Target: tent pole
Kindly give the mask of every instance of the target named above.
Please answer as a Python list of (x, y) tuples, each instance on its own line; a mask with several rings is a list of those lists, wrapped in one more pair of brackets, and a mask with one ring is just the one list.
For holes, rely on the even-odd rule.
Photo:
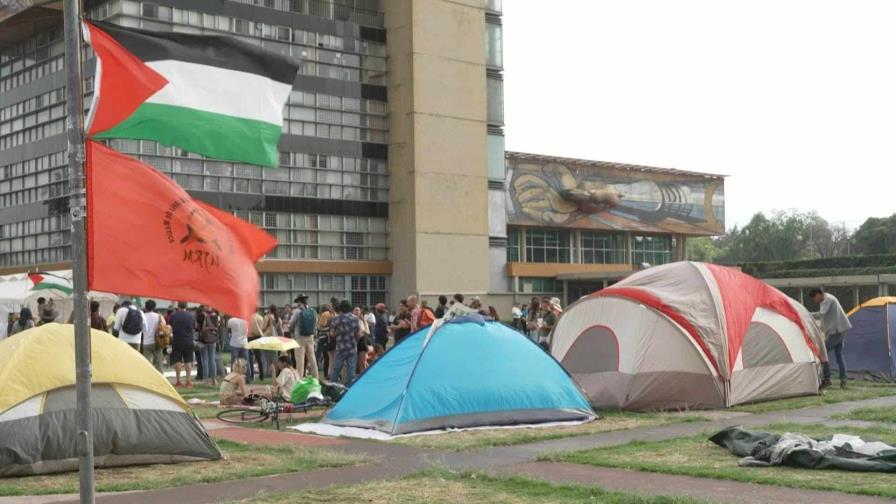
[(95, 500), (95, 484), (91, 402), (91, 357), (90, 330), (87, 317), (88, 307), (86, 294), (87, 290), (86, 193), (84, 171), (85, 151), (83, 121), (83, 88), (81, 50), (81, 0), (64, 0), (63, 6), (65, 55), (67, 132), (70, 191), (69, 205), (71, 217), (72, 243), (73, 303), (75, 330), (75, 353), (77, 408), (77, 431), (79, 455), (80, 500), (82, 504), (93, 504)]

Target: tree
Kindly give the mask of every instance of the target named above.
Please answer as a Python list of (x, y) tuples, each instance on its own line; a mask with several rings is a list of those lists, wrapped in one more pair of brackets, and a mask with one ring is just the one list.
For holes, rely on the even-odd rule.
[(721, 253), (720, 249), (712, 238), (708, 237), (692, 237), (687, 240), (687, 256), (689, 260), (704, 262), (714, 262)]
[(865, 221), (854, 234), (854, 240), (858, 249), (859, 253), (868, 255), (875, 254), (883, 254), (896, 253), (896, 214), (889, 217), (881, 218), (870, 218)]
[(844, 228), (836, 228), (815, 212), (800, 212), (792, 211), (774, 211), (770, 219), (763, 212), (756, 213), (747, 225), (739, 229), (735, 227), (724, 236), (718, 239), (719, 253), (716, 258), (721, 262), (732, 263), (767, 261), (780, 261), (831, 257), (848, 253), (849, 245), (849, 232)]

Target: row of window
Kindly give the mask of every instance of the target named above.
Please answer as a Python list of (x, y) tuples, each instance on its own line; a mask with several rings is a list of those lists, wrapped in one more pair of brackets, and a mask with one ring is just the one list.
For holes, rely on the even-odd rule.
[(14, 118), (20, 118), (26, 114), (32, 113), (58, 103), (63, 103), (65, 99), (64, 92), (64, 88), (58, 88), (51, 91), (25, 100), (0, 109), (0, 123), (8, 121)]
[(326, 124), (352, 126), (382, 130), (387, 130), (386, 118), (382, 116), (376, 116), (354, 113), (315, 109), (311, 108), (294, 106), (286, 106), (284, 112), (284, 117), (292, 120), (303, 121), (313, 121)]
[[(626, 264), (626, 235), (622, 233), (587, 231), (581, 231), (578, 235), (572, 231), (559, 229), (530, 229), (508, 228), (507, 258), (509, 262), (548, 263), (619, 264)], [(672, 237), (667, 235), (634, 235), (630, 242), (633, 264), (647, 263), (651, 265), (665, 264), (672, 261)], [(576, 236), (580, 236), (578, 243), (574, 243)]]
[[(0, 252), (0, 265), (5, 267), (31, 265), (55, 263), (63, 262), (71, 260), (71, 248), (68, 244), (64, 246), (7, 253)], [(3, 242), (0, 242), (1, 247)]]
[[(343, 110), (347, 112), (366, 113), (370, 114), (385, 115), (387, 112), (385, 102), (374, 100), (345, 97), (304, 91), (293, 89), (288, 98), (287, 105), (293, 105), (332, 110)], [(284, 118), (288, 117), (287, 111), (284, 111)]]
[(354, 306), (373, 306), (381, 302), (385, 302), (387, 287), (387, 277), (379, 275), (329, 275), (274, 273), (263, 273), (261, 277), (261, 282), (263, 306), (275, 305), (280, 306), (291, 303), (297, 294), (303, 293), (309, 296), (308, 303), (316, 307), (330, 303), (330, 298), (345, 299), (350, 300)]

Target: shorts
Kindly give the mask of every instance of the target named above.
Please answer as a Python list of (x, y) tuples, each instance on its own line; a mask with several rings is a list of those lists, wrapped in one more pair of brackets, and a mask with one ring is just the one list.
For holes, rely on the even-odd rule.
[(173, 344), (170, 358), (171, 362), (178, 363), (192, 364), (194, 361), (194, 354), (195, 350), (193, 346), (191, 346)]

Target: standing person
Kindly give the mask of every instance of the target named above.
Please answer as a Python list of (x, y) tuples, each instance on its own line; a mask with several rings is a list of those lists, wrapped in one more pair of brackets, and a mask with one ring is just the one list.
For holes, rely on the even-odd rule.
[[(843, 356), (843, 349), (847, 332), (852, 326), (838, 299), (830, 293), (825, 292), (820, 288), (815, 288), (809, 291), (810, 296), (819, 306), (819, 311), (812, 313), (813, 317), (821, 321), (822, 329), (825, 334), (825, 346), (829, 356), (832, 351), (835, 353), (839, 369), (840, 386), (845, 389), (847, 385), (847, 370), (845, 360)], [(830, 364), (829, 361), (822, 364), (823, 378), (820, 388), (826, 388), (832, 386)]]
[(206, 309), (206, 305), (200, 305), (195, 309), (194, 314), (196, 325), (194, 328), (194, 355), (196, 363), (196, 368), (197, 372), (196, 379), (200, 381), (206, 377), (202, 355), (202, 349), (204, 346), (200, 337)]
[[(282, 329), (276, 306), (272, 304), (269, 306), (267, 311), (263, 318), (263, 322), (261, 327), (263, 336), (268, 337), (278, 336), (278, 335), (282, 334)], [(261, 357), (264, 362), (265, 368), (272, 370), (274, 367), (276, 354), (273, 352), (268, 352), (261, 352)]]
[(294, 301), (296, 305), (290, 324), (291, 329), (299, 346), (294, 350), (294, 354), (300, 378), (304, 378), (306, 369), (309, 375), (315, 378), (319, 377), (314, 339), (317, 332), (317, 312), (307, 303), (308, 295), (300, 294)]
[[(264, 320), (261, 314), (256, 311), (253, 315), (249, 325), (249, 332), (248, 341), (251, 342), (262, 337), (263, 337), (263, 328)], [(253, 360), (258, 366), (258, 373), (259, 379), (263, 381), (265, 378), (265, 372), (264, 359), (263, 357), (264, 351), (258, 350), (252, 350), (249, 354), (249, 360), (248, 364), (251, 369), (253, 366)], [(272, 369), (268, 368), (269, 373), (273, 373)], [(254, 370), (252, 373), (254, 377)]]
[(111, 314), (106, 318), (107, 331), (117, 337), (118, 334), (114, 327), (116, 316), (121, 307), (120, 303), (115, 303), (112, 310)]
[(236, 363), (243, 359), (243, 367), (242, 371), (245, 375), (246, 382), (252, 382), (254, 378), (254, 371), (251, 366), (246, 364), (249, 360), (249, 352), (246, 348), (248, 341), (248, 323), (243, 319), (236, 317), (230, 317), (226, 324), (227, 332), (230, 336), (229, 340), (231, 359), (231, 373), (237, 372)]
[(43, 298), (39, 298), (38, 301), (39, 308), (38, 315), (40, 321), (38, 325), (41, 325), (55, 322), (59, 315), (59, 312), (55, 308), (53, 299), (46, 300), (44, 303), (40, 303)]
[(550, 348), (550, 337), (553, 329), (557, 323), (562, 310), (559, 298), (544, 299), (542, 307), (545, 313), (539, 331), (539, 345), (548, 352)]
[(179, 302), (176, 311), (172, 314), (170, 319), (172, 331), (172, 351), (170, 357), (175, 366), (176, 387), (183, 386), (180, 378), (181, 372), (185, 369), (185, 384), (186, 388), (192, 388), (192, 367), (195, 347), (194, 340), (195, 316), (187, 310), (187, 302)]
[(156, 302), (150, 299), (145, 302), (144, 309), (145, 329), (143, 333), (141, 349), (142, 355), (161, 373), (163, 372), (162, 365), (162, 353), (163, 349), (158, 347), (157, 342), (158, 335), (164, 324), (162, 316), (155, 312)]
[(430, 309), (426, 300), (425, 300), (420, 303), (420, 313), (419, 318), (417, 324), (417, 329), (425, 328), (431, 325), (435, 322), (436, 318), (432, 310)]
[(125, 301), (116, 314), (114, 329), (118, 334), (118, 338), (139, 352), (142, 341), (142, 335), (146, 328), (146, 322), (144, 314), (130, 301)]
[(293, 313), (293, 309), (291, 305), (287, 303), (282, 309), (280, 315), (280, 324), (283, 329), (283, 336), (288, 338), (292, 338), (293, 334), (292, 329), (289, 324), (292, 318)]
[(90, 325), (92, 329), (108, 332), (108, 327), (105, 318), (99, 314), (100, 303), (97, 301), (90, 301)]
[(317, 330), (318, 337), (317, 346), (317, 357), (320, 374), (325, 376), (329, 376), (329, 371), (332, 364), (334, 351), (330, 334), (330, 325), (335, 315), (332, 304), (326, 304), (321, 307), (321, 313), (318, 319)]
[(437, 298), (439, 303), (434, 312), (435, 318), (440, 319), (444, 317), (447, 312), (448, 308), (447, 303), (448, 303), (448, 299), (445, 295), (441, 295)]
[(389, 330), (389, 314), (384, 303), (378, 303), (375, 308), (374, 342), (382, 347), (383, 351), (387, 347)]
[(25, 307), (20, 310), (18, 320), (13, 324), (12, 328), (9, 332), (10, 336), (35, 327), (35, 324), (31, 310)]
[(421, 326), (419, 325), (422, 312), (421, 308), (418, 304), (418, 300), (416, 296), (412, 295), (406, 298), (406, 302), (410, 315), (410, 325), (411, 333), (415, 331)]
[(411, 331), (411, 317), (410, 313), (405, 305), (400, 305), (390, 326), (390, 330), (393, 334), (394, 345), (397, 345), (409, 335)]
[(541, 303), (538, 297), (533, 297), (530, 302), (528, 316), (526, 322), (527, 335), (531, 341), (538, 343), (538, 339), (539, 319), (543, 319), (543, 314), (540, 309)]
[(464, 303), (464, 298), (463, 294), (459, 293), (457, 293), (453, 296), (453, 300), (457, 303), (463, 305)]
[(217, 374), (216, 351), (217, 343), (219, 339), (221, 325), (220, 316), (215, 309), (209, 307), (203, 314), (202, 321), (200, 328), (201, 354), (204, 376), (210, 386), (217, 386)]
[(361, 334), (361, 327), (359, 319), (352, 314), (352, 307), (348, 300), (343, 300), (339, 305), (339, 314), (332, 320), (330, 332), (335, 344), (333, 362), (329, 376), (329, 381), (337, 382), (343, 367), (345, 367), (345, 380), (343, 384), (350, 385), (354, 378), (354, 373), (357, 363), (357, 344)]
[(512, 318), (512, 323), (513, 327), (519, 330), (521, 326), (522, 315), (522, 311), (519, 303), (514, 303), (511, 310)]
[(364, 319), (368, 326), (370, 332), (369, 336), (371, 341), (373, 341), (373, 334), (375, 330), (376, 318), (372, 310), (368, 307), (364, 307), (362, 310), (362, 315)]
[(360, 327), (360, 335), (357, 344), (357, 362), (356, 373), (361, 374), (367, 367), (369, 354), (373, 351), (373, 344), (370, 338), (370, 327), (366, 319), (364, 318), (362, 309), (359, 307), (355, 307), (352, 314), (358, 319)]

